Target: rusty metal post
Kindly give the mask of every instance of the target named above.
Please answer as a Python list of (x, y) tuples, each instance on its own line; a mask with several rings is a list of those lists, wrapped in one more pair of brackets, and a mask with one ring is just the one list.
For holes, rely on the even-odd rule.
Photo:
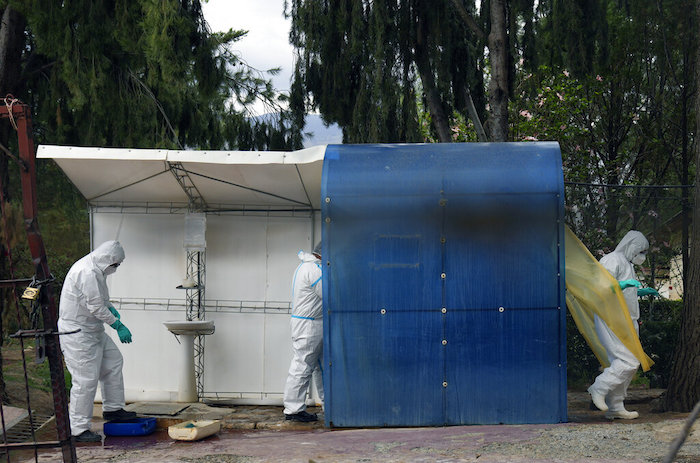
[[(22, 165), (21, 179), (24, 219), (28, 242), (37, 281), (47, 281), (52, 279), (38, 222), (35, 156), (35, 149), (32, 135), (31, 116), (30, 108), (24, 104), (16, 104), (0, 106), (0, 117), (9, 118), (17, 130), (18, 137), (19, 157)], [(45, 348), (49, 366), (57, 431), (58, 443), (61, 448), (64, 462), (77, 463), (75, 446), (71, 438), (68, 410), (68, 400), (66, 392), (62, 357), (57, 333), (57, 310), (53, 290), (50, 284), (45, 284), (41, 292), (40, 299), (44, 329), (55, 333), (45, 337)]]

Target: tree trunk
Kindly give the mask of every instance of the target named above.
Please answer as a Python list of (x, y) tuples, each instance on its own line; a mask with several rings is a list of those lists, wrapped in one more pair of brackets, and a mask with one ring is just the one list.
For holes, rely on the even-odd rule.
[[(694, 184), (694, 196), (693, 217), (687, 286), (684, 289), (684, 294), (680, 333), (674, 356), (668, 388), (665, 395), (664, 404), (666, 410), (684, 412), (689, 412), (700, 399), (700, 173), (696, 172)], [(700, 42), (696, 50), (696, 82), (700, 77)], [(695, 102), (695, 113), (700, 115), (700, 89), (696, 89)], [(695, 165), (700, 167), (700, 143), (695, 142)], [(696, 18), (700, 21), (700, 0), (696, 0)], [(696, 133), (700, 133), (700, 118), (696, 118)]]
[(450, 131), (448, 118), (443, 106), (442, 101), (437, 90), (427, 47), (427, 37), (425, 31), (423, 31), (423, 24), (419, 22), (418, 27), (415, 54), (415, 61), (420, 77), (427, 102), (429, 111), (431, 115), (431, 119), (440, 141), (444, 143), (452, 141)]
[(481, 122), (470, 92), (466, 85), (463, 94), (464, 101), (463, 103), (466, 108), (470, 118), (474, 126), (477, 136), (478, 142), (487, 142), (489, 141)]
[[(682, 105), (680, 129), (682, 134), (681, 149), (681, 185), (688, 185), (690, 165), (689, 160), (689, 134), (688, 107), (692, 104), (688, 95), (688, 85), (683, 85), (681, 92), (681, 99)], [(689, 255), (690, 233), (690, 215), (691, 211), (689, 199), (690, 192), (684, 187), (681, 192), (682, 234), (682, 250), (681, 254), (682, 260), (682, 273), (683, 289), (688, 288), (688, 270), (690, 266)]]
[(509, 73), (508, 64), (508, 43), (506, 13), (506, 0), (491, 0), (491, 28), (488, 38), (489, 57), (491, 62), (491, 76), (489, 84), (489, 95), (490, 117), (487, 124), (491, 140), (495, 142), (503, 142), (508, 140), (508, 77)]
[[(24, 31), (25, 21), (23, 16), (6, 6), (0, 13), (0, 98), (4, 98), (7, 94), (17, 92), (21, 73), (21, 59), (24, 42)], [(0, 153), (0, 186), (3, 190), (2, 198), (9, 202), (9, 187), (8, 158), (4, 153)], [(1, 289), (0, 294), (0, 346), (4, 337), (4, 328), (2, 324), (2, 317), (12, 292), (7, 289)], [(7, 121), (0, 121), (0, 141), (4, 146), (8, 146), (8, 138), (16, 135)], [(0, 247), (0, 275), (9, 275), (8, 268), (6, 242), (1, 242)], [(7, 403), (8, 399), (3, 375), (0, 370), (0, 402)], [(0, 351), (0, 365), (2, 362), (2, 356)], [(0, 104), (5, 104), (1, 100)]]
[[(478, 140), (481, 142), (485, 142), (489, 141), (477, 112), (469, 89), (467, 85), (465, 85), (462, 94), (462, 105), (466, 108), (470, 118), (474, 125)], [(469, 14), (460, 0), (452, 0), (453, 7), (467, 28), (473, 32), (477, 37), (482, 40), (486, 38), (486, 35), (476, 22), (473, 17)]]
[(466, 26), (468, 28), (480, 39), (482, 40), (486, 38), (485, 34), (483, 31), (473, 18), (467, 11), (461, 1), (462, 0), (452, 0), (453, 7)]
[(4, 98), (7, 93), (12, 93), (17, 92), (21, 73), (21, 59), (24, 42), (24, 31), (25, 21), (22, 15), (7, 6), (4, 8), (0, 22), (0, 98)]

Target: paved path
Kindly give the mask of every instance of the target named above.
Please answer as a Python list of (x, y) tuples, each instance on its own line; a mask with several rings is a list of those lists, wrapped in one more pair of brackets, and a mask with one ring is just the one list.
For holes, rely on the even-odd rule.
[[(542, 425), (461, 426), (426, 428), (396, 428), (328, 430), (320, 422), (308, 424), (285, 422), (281, 407), (251, 406), (235, 406), (231, 408), (209, 407), (199, 404), (188, 407), (175, 417), (158, 419), (160, 425), (185, 419), (206, 419), (221, 415), (223, 429), (218, 434), (197, 442), (173, 441), (162, 428), (149, 436), (135, 437), (107, 437), (102, 444), (81, 444), (77, 450), (80, 462), (245, 463), (274, 462), (584, 462), (659, 462), (666, 453), (672, 440), (678, 435), (687, 414), (650, 413), (651, 401), (660, 391), (644, 391), (630, 394), (628, 408), (641, 411), (640, 419), (627, 422), (605, 420), (601, 412), (589, 409), (589, 399), (586, 393), (569, 393), (569, 423)], [(700, 463), (700, 425), (696, 424), (694, 431), (682, 449), (679, 461), (685, 463)], [(39, 462), (61, 462), (58, 452), (51, 451), (39, 455)], [(93, 430), (101, 431), (102, 421), (95, 420)], [(12, 461), (35, 461), (33, 456), (27, 460), (17, 459)]]

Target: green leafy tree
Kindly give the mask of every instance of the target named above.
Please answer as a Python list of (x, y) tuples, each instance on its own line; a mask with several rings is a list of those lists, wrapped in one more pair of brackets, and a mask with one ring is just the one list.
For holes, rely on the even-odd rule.
[[(681, 326), (678, 344), (676, 348), (668, 387), (664, 399), (663, 404), (666, 409), (688, 412), (700, 401), (700, 272), (700, 227), (697, 219), (700, 215), (700, 175), (696, 175), (695, 180), (693, 212), (695, 219), (692, 229), (691, 250), (690, 254), (686, 294), (681, 315)], [(696, 88), (695, 97), (695, 127), (696, 133), (700, 133), (700, 92)], [(700, 81), (700, 40), (695, 43), (696, 82)], [(700, 23), (700, 0), (695, 0), (694, 15), (696, 25)], [(695, 166), (700, 165), (700, 143), (695, 142)]]
[(249, 107), (254, 100), (262, 99), (274, 110), (281, 110), (284, 98), (278, 96), (261, 73), (247, 66), (230, 48), (245, 32), (210, 33), (203, 17), (199, 1), (155, 0), (96, 2), (81, 0), (58, 2), (47, 0), (11, 1), (4, 6), (5, 11), (16, 11), (25, 25), (20, 77), (14, 85), (0, 90), (12, 92), (34, 109), (39, 142), (101, 146), (154, 147), (173, 148), (192, 147), (243, 149), (286, 148), (290, 134), (287, 114), (273, 122), (250, 119)]
[[(246, 32), (234, 29), (223, 33), (211, 33), (203, 17), (200, 0), (113, 0), (96, 2), (87, 0), (0, 0), (0, 98), (10, 93), (32, 108), (35, 143), (87, 146), (182, 149), (297, 149), (302, 147), (303, 120), (294, 119), (287, 107), (287, 98), (273, 89), (266, 73), (249, 67), (231, 48)], [(39, 218), (53, 274), (60, 280), (70, 265), (89, 250), (87, 209), (84, 200), (52, 161), (38, 162)], [(17, 165), (3, 152), (16, 153), (16, 133), (4, 120), (0, 127), (0, 185), (7, 210), (19, 210), (20, 191)], [(32, 276), (34, 270), (20, 263), (29, 262), (25, 241), (2, 240), (0, 252), (0, 272), (5, 279), (9, 274), (8, 251), (12, 251), (16, 274), (20, 277)], [(254, 114), (250, 108), (255, 101), (262, 101), (272, 115)], [(15, 297), (4, 289), (1, 309), (7, 309)], [(7, 318), (12, 311), (4, 310), (6, 323), (18, 323)]]
[[(418, 103), (429, 110), (431, 138), (443, 141), (452, 141), (449, 118), (456, 110), (465, 119), (479, 115), (482, 120), (485, 113), (483, 69), (484, 65), (483, 49), (486, 37), (479, 24), (480, 37), (466, 27), (450, 3), (421, 0), (401, 1), (381, 0), (372, 2), (340, 0), (326, 2), (315, 0), (289, 0), (285, 8), (292, 20), (290, 40), (299, 53), (295, 81), (307, 108), (318, 110), (326, 123), (337, 123), (342, 129), (345, 142), (406, 142), (421, 141), (421, 131), (418, 120)], [(465, 2), (463, 7), (467, 15), (480, 23), (474, 2)]]

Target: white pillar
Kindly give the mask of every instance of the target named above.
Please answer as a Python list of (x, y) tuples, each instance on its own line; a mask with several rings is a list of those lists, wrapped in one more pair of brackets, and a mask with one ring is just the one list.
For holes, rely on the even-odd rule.
[(194, 335), (186, 334), (179, 335), (181, 346), (181, 366), (179, 376), (178, 402), (198, 402), (198, 397), (195, 376), (194, 351)]

